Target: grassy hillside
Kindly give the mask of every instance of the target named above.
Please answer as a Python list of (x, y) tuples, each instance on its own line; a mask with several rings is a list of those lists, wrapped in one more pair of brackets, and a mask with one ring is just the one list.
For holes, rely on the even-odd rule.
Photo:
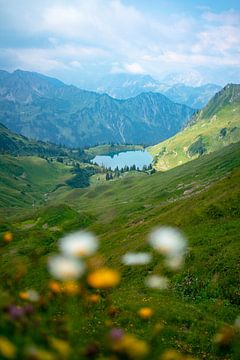
[(5, 155), (0, 155), (0, 186), (1, 208), (20, 207), (28, 207), (35, 203), (34, 205), (44, 203), (47, 199), (49, 192), (62, 185), (66, 185), (64, 182), (72, 176), (70, 167), (58, 162), (51, 162), (41, 158), (28, 156), (26, 157), (13, 157)]
[(165, 171), (166, 170), (185, 163), (200, 156), (222, 148), (222, 147), (239, 141), (240, 137), (240, 85), (228, 85), (213, 98), (205, 108), (196, 115), (185, 129), (173, 137), (148, 149), (155, 158), (155, 163), (156, 169)]
[[(7, 127), (0, 123), (0, 153), (3, 154), (20, 155), (24, 156), (28, 155), (49, 156), (62, 156), (67, 155), (67, 149), (64, 149), (59, 146), (53, 144), (47, 143), (40, 141), (29, 140), (29, 139), (23, 136), (10, 131)], [(69, 149), (68, 152), (69, 154)]]
[[(238, 289), (239, 275), (238, 236), (240, 229), (240, 190), (238, 185), (240, 180), (240, 147), (238, 143), (166, 172), (149, 176), (128, 178), (84, 189), (67, 190), (62, 192), (60, 188), (49, 198), (49, 203), (44, 207), (24, 215), (2, 216), (0, 226), (1, 231), (11, 230), (15, 239), (1, 248), (0, 282), (1, 306), (3, 317), (0, 326), (1, 333), (17, 346), (17, 358), (62, 359), (136, 359), (140, 358), (153, 359), (239, 359), (238, 332), (232, 325), (239, 314), (239, 296)], [(86, 278), (82, 278), (80, 294), (68, 293), (52, 294), (48, 287), (49, 275), (46, 269), (47, 256), (57, 251), (57, 241), (62, 234), (80, 228), (88, 228), (98, 235), (101, 241), (100, 253), (95, 261), (102, 261), (118, 270), (122, 276), (121, 284), (113, 291), (96, 291), (100, 298), (95, 304), (87, 300), (95, 291), (86, 286)], [(153, 227), (162, 224), (179, 227), (188, 237), (189, 249), (184, 269), (178, 273), (171, 273), (163, 267), (161, 258), (155, 256), (150, 264), (138, 267), (126, 267), (120, 261), (121, 256), (128, 251), (150, 251), (146, 240)], [(34, 288), (40, 293), (41, 299), (33, 304), (33, 314), (14, 321), (8, 318), (8, 304), (26, 306), (26, 300), (19, 298), (19, 292)], [(112, 349), (107, 333), (117, 327), (147, 342), (141, 344), (129, 339), (127, 349), (133, 349), (133, 353), (121, 354)], [(156, 291), (148, 289), (144, 284), (144, 277), (155, 272), (168, 276), (172, 284), (169, 290)], [(154, 311), (147, 321), (137, 315), (140, 308), (147, 306)], [(27, 357), (29, 346), (36, 355)], [(143, 357), (147, 344), (151, 348)], [(56, 344), (52, 339), (64, 341)], [(168, 348), (173, 352), (164, 353)], [(44, 348), (47, 354), (39, 351)], [(69, 345), (70, 355), (66, 349)]]

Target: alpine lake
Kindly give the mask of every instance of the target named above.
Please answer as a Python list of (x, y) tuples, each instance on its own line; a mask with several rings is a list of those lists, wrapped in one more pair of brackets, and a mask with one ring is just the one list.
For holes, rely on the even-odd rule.
[(100, 166), (103, 166), (107, 168), (111, 168), (111, 170), (115, 170), (117, 166), (120, 169), (125, 167), (126, 166), (130, 167), (134, 165), (141, 170), (142, 170), (144, 166), (148, 166), (152, 163), (153, 159), (152, 155), (146, 151), (144, 150), (132, 150), (130, 151), (125, 151), (113, 154), (110, 153), (105, 155), (98, 155), (94, 157), (91, 161), (92, 163), (96, 163)]

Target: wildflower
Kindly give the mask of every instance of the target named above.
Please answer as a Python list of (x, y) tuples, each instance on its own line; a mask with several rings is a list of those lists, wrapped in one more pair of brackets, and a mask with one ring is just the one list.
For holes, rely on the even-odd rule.
[(141, 308), (138, 312), (138, 314), (142, 319), (147, 320), (151, 318), (153, 314), (153, 310), (151, 308), (147, 307), (145, 307)]
[(52, 292), (56, 294), (56, 293), (60, 293), (61, 292), (61, 288), (60, 283), (59, 283), (55, 281), (51, 281), (49, 284), (49, 287)]
[(69, 343), (61, 339), (53, 338), (50, 339), (50, 344), (53, 349), (57, 351), (60, 356), (65, 359), (69, 356), (70, 352), (71, 349)]
[(100, 300), (100, 295), (98, 294), (92, 294), (88, 296), (88, 302), (95, 304), (99, 302)]
[(111, 329), (111, 330), (109, 335), (111, 340), (116, 341), (118, 341), (122, 339), (124, 335), (124, 331), (120, 328), (115, 328)]
[(185, 253), (186, 249), (186, 244), (187, 246), (186, 240), (179, 230), (169, 227), (160, 227), (152, 232), (150, 235), (150, 239), (149, 240), (152, 247), (162, 254), (166, 256), (173, 257), (177, 256), (182, 255)]
[(95, 271), (94, 271), (88, 275), (87, 280), (88, 284), (93, 288), (106, 289), (117, 286), (119, 284), (120, 280), (120, 275), (118, 271), (112, 269), (106, 268), (101, 268)]
[(130, 253), (126, 253), (122, 258), (122, 260), (123, 264), (128, 265), (143, 265), (148, 264), (151, 260), (152, 259), (151, 254), (146, 253), (142, 252), (138, 253), (128, 252)]
[(15, 345), (10, 342), (7, 338), (1, 336), (0, 339), (0, 354), (4, 357), (8, 359), (11, 359), (15, 357), (16, 353), (16, 349)]
[(4, 233), (3, 237), (3, 241), (7, 243), (11, 242), (13, 239), (13, 234), (9, 231), (8, 231)]
[(133, 359), (138, 359), (143, 358), (147, 356), (149, 352), (149, 348), (148, 344), (144, 341), (137, 339), (135, 336), (127, 334), (117, 341), (116, 340), (113, 344), (113, 350), (118, 353), (125, 355), (126, 354), (128, 358)]
[(84, 256), (88, 256), (92, 255), (97, 251), (98, 247), (98, 241), (96, 237), (92, 234), (89, 232), (82, 231), (78, 231), (78, 232), (73, 233), (66, 236), (61, 239), (60, 240), (60, 248), (64, 255), (69, 256), (79, 257)]
[(39, 295), (37, 291), (33, 290), (27, 290), (29, 291), (21, 292), (19, 293), (19, 297), (23, 300), (28, 300), (32, 302), (36, 302), (39, 301)]
[(19, 306), (11, 305), (8, 310), (9, 314), (13, 321), (14, 320), (20, 320), (24, 315), (24, 310), (23, 308)]
[(233, 340), (235, 335), (234, 328), (229, 326), (223, 326), (216, 335), (214, 339), (214, 342), (217, 344), (222, 347), (228, 346)]
[(181, 360), (185, 359), (185, 357), (181, 357), (183, 356), (178, 352), (175, 350), (173, 350), (169, 349), (171, 350), (166, 350), (161, 357), (161, 360)]
[(61, 280), (73, 280), (79, 278), (83, 273), (85, 269), (85, 267), (83, 263), (79, 260), (73, 258), (62, 256), (57, 255), (50, 258), (49, 257), (48, 267), (49, 271), (53, 277), (54, 277)]
[(54, 354), (50, 352), (34, 346), (33, 346), (26, 348), (26, 352), (27, 358), (31, 359), (46, 360), (55, 360), (56, 358)]
[(167, 277), (156, 275), (152, 275), (148, 277), (147, 277), (145, 281), (145, 284), (149, 287), (154, 289), (158, 289), (163, 290), (167, 289), (169, 285), (169, 281)]
[(185, 238), (179, 230), (174, 228), (168, 227), (161, 227), (154, 230), (150, 235), (149, 241), (153, 248), (163, 255), (165, 256), (165, 263), (169, 268), (173, 270), (177, 270), (183, 265), (184, 257), (186, 250), (187, 246), (187, 242)]

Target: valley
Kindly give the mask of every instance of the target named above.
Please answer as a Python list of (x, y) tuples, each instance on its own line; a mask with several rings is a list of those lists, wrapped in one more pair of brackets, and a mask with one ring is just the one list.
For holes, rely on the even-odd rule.
[[(237, 234), (240, 230), (240, 188), (239, 85), (230, 84), (214, 96), (206, 106), (195, 114), (176, 135), (154, 146), (113, 143), (71, 147), (46, 141), (30, 139), (9, 129), (0, 123), (0, 236), (2, 240), (0, 248), (0, 309), (2, 316), (0, 327), (0, 353), (7, 354), (5, 349), (12, 349), (12, 355), (4, 358), (38, 360), (79, 359), (146, 359), (177, 360), (208, 359), (237, 360), (240, 354), (238, 317), (239, 313), (239, 243)], [(84, 262), (85, 272), (79, 280), (73, 279), (52, 278), (48, 263), (59, 251), (59, 239), (78, 230), (88, 232), (83, 236), (98, 236), (100, 247), (96, 253), (87, 257), (81, 254), (79, 260)], [(153, 229), (166, 226), (181, 231), (188, 240), (184, 264), (167, 266), (163, 256), (149, 246), (149, 237)], [(95, 163), (97, 158), (117, 159), (122, 154), (136, 156), (130, 166), (119, 163), (101, 165)], [(150, 262), (132, 266), (125, 264), (122, 259), (128, 255), (151, 257)], [(135, 163), (139, 153), (149, 156), (151, 163), (138, 170)], [(111, 333), (123, 333), (127, 345), (108, 339)], [(89, 282), (89, 276), (95, 272), (102, 271), (97, 286)], [(152, 278), (161, 282), (151, 288), (144, 279)], [(58, 271), (68, 274), (71, 269), (62, 265)], [(112, 285), (105, 287), (104, 281), (113, 281)], [(154, 95), (145, 94), (149, 100)], [(31, 331), (37, 325), (36, 332)], [(33, 105), (23, 104), (28, 108)]]

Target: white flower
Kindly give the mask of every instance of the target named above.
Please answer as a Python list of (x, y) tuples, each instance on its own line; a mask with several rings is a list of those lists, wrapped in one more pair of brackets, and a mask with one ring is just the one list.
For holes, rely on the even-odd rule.
[(146, 278), (145, 283), (147, 286), (151, 288), (164, 290), (168, 288), (169, 284), (169, 281), (167, 277), (156, 275), (151, 275)]
[(73, 280), (78, 278), (84, 273), (85, 267), (83, 262), (79, 259), (72, 258), (64, 256), (56, 255), (54, 256), (49, 258), (48, 264), (48, 268), (51, 275), (55, 278), (61, 280)]
[(76, 257), (85, 256), (89, 256), (93, 254), (97, 251), (98, 247), (98, 241), (97, 239), (92, 233), (84, 231), (79, 231), (68, 235), (60, 239), (60, 243), (59, 245), (62, 252), (67, 256), (72, 256)]
[(149, 241), (153, 248), (162, 254), (168, 257), (173, 258), (184, 255), (186, 251), (187, 242), (185, 238), (180, 231), (174, 228), (168, 227), (161, 227), (159, 228), (154, 230), (150, 235)]
[(38, 292), (36, 290), (32, 289), (31, 289), (27, 291), (28, 299), (29, 301), (33, 302), (37, 302), (39, 299), (40, 298)]
[(142, 265), (147, 264), (151, 261), (152, 257), (151, 254), (146, 253), (142, 252), (138, 253), (128, 252), (130, 253), (126, 253), (123, 257), (122, 255), (122, 260), (123, 264), (128, 265)]

